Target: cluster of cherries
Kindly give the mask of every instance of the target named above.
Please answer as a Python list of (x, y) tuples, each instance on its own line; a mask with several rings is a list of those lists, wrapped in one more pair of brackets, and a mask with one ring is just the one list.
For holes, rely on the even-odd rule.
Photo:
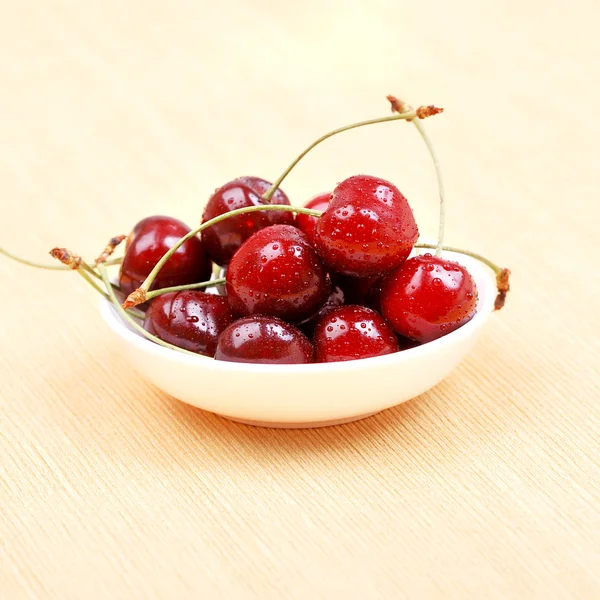
[[(228, 361), (270, 363), (299, 363), (339, 361), (379, 356), (435, 339), (464, 325), (476, 311), (477, 292), (474, 280), (462, 265), (429, 254), (408, 258), (418, 238), (418, 228), (407, 200), (393, 184), (379, 178), (359, 174), (340, 182), (334, 190), (308, 201), (304, 207), (324, 211), (321, 217), (284, 211), (269, 211), (239, 214), (211, 226), (182, 244), (163, 266), (149, 290), (202, 282), (210, 277), (213, 262), (226, 269), (226, 284), (223, 296), (190, 289), (157, 295), (146, 307), (144, 329), (164, 341), (187, 350)], [(118, 280), (124, 294), (136, 293), (161, 257), (190, 229), (173, 217), (149, 217), (136, 225), (129, 237)], [(243, 177), (230, 182), (211, 195), (203, 215), (204, 223), (236, 209), (266, 204), (262, 196), (272, 185), (255, 177)], [(273, 203), (290, 206), (289, 198), (278, 189)]]
[[(330, 192), (321, 194), (295, 209), (279, 185), (294, 163), (274, 185), (257, 177), (239, 177), (216, 190), (207, 202), (200, 227), (193, 231), (175, 217), (151, 216), (137, 223), (126, 240), (117, 286), (109, 285), (103, 263), (123, 236), (114, 239), (108, 251), (92, 268), (64, 249), (55, 249), (52, 254), (72, 268), (98, 276), (97, 268), (103, 273), (106, 288), (121, 313), (146, 336), (163, 345), (225, 361), (278, 364), (345, 361), (391, 354), (439, 338), (466, 324), (476, 312), (478, 295), (475, 282), (465, 267), (440, 256), (440, 241), (436, 252), (409, 257), (415, 247), (432, 247), (418, 242), (418, 228), (406, 197), (391, 183), (380, 178), (358, 174), (342, 181)], [(442, 111), (426, 106), (409, 113), (401, 107), (397, 116), (378, 119), (422, 118)], [(126, 314), (134, 308), (142, 326)], [(219, 269), (225, 277), (210, 279)], [(214, 293), (203, 291), (211, 286)]]

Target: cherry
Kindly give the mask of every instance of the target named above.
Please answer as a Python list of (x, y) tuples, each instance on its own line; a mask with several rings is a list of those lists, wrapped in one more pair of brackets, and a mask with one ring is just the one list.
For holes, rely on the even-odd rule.
[[(297, 220), (297, 225), (305, 234), (312, 245), (315, 245), (314, 235), (319, 218), (304, 214), (298, 214), (296, 218)], [(329, 205), (332, 196), (331, 192), (327, 192), (318, 195), (306, 202), (302, 207), (321, 211), (325, 211)]]
[(459, 328), (471, 319), (475, 313), (478, 295), (476, 285), (470, 273), (460, 264), (428, 253), (408, 260), (400, 267), (387, 276), (383, 283), (380, 298), (382, 313), (397, 333), (419, 342), (428, 342), (434, 340)]
[(334, 189), (330, 205), (320, 218), (315, 231), (315, 242), (317, 250), (328, 268), (342, 274), (359, 277), (367, 277), (385, 274), (404, 262), (409, 255), (418, 237), (418, 229), (411, 209), (406, 199), (394, 185), (380, 178), (358, 174), (343, 181)]
[[(267, 211), (248, 214), (238, 215), (211, 226), (202, 233), (202, 239), (206, 250), (214, 262), (220, 265), (226, 265), (243, 242), (258, 230), (273, 224), (294, 224), (295, 218), (293, 212), (275, 211)], [(220, 215), (240, 208), (265, 204), (273, 204), (290, 205), (289, 199), (282, 190), (277, 189), (269, 203), (260, 197), (272, 186), (269, 182), (259, 178), (247, 176), (238, 178), (217, 189), (209, 199), (203, 213), (202, 223)]]
[(399, 350), (398, 341), (394, 332), (381, 315), (375, 311), (366, 307), (353, 305), (348, 305), (334, 309), (319, 321), (315, 329), (313, 339), (315, 346), (315, 362), (331, 362), (352, 360), (373, 357), (393, 353)]
[[(181, 238), (189, 232), (190, 228), (182, 222), (174, 218), (166, 216), (151, 216), (140, 221), (136, 224), (126, 240), (126, 249), (119, 275), (120, 290), (126, 297), (140, 286), (153, 268), (167, 251)], [(211, 264), (204, 250), (200, 238), (194, 237), (184, 243), (165, 264), (151, 286), (151, 290), (180, 285), (196, 283), (209, 279), (211, 274)]]
[(190, 351), (213, 357), (216, 349), (218, 337), (226, 327), (232, 323), (236, 318), (225, 297), (192, 290), (162, 294), (150, 301), (143, 325), (148, 332), (167, 342)]
[(330, 282), (324, 267), (315, 251), (304, 234), (297, 228), (287, 225), (273, 225), (257, 232), (243, 244), (233, 257), (227, 268), (226, 281), (227, 296), (233, 309), (243, 315), (259, 314), (275, 316), (291, 321), (301, 321), (314, 315), (327, 299), (330, 289)]
[(285, 364), (308, 363), (312, 362), (313, 354), (313, 346), (306, 336), (295, 327), (275, 317), (255, 315), (243, 318), (228, 326), (222, 333), (219, 338), (215, 355), (215, 359), (224, 361), (271, 364)]

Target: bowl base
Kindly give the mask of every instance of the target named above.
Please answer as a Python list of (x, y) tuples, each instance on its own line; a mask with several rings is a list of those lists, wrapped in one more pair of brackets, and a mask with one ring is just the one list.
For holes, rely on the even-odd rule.
[(218, 415), (218, 416), (237, 423), (256, 427), (286, 429), (303, 429), (328, 427), (346, 424), (367, 418), (376, 414), (381, 411), (377, 411), (369, 413), (343, 419), (338, 419), (322, 421), (308, 422), (280, 422), (260, 421), (241, 419), (224, 415)]

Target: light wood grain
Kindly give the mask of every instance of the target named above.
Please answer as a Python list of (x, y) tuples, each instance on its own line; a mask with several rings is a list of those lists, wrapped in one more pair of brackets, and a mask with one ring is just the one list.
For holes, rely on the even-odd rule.
[[(438, 103), (447, 112), (427, 123), (444, 168), (449, 202), (447, 242), (478, 250), (514, 270), (513, 289), (505, 310), (493, 316), (476, 351), (447, 381), (415, 401), (353, 425), (310, 431), (271, 431), (236, 425), (174, 401), (145, 384), (121, 360), (98, 316), (95, 297), (74, 274), (36, 271), (2, 259), (0, 454), (0, 596), (1, 600), (268, 599), (594, 599), (600, 597), (600, 271), (598, 266), (600, 97), (598, 78), (598, 2), (476, 1), (412, 3), (395, 1), (248, 2), (25, 0), (0, 4), (0, 244), (32, 259), (45, 260), (49, 248), (59, 244), (93, 257), (111, 235), (127, 231), (143, 215), (166, 212), (195, 224), (211, 190), (241, 173), (275, 178), (290, 158), (321, 133), (351, 121), (387, 114), (385, 95), (393, 92), (416, 104)], [(364, 172), (393, 179), (411, 201), (424, 236), (436, 233), (436, 187), (429, 159), (412, 127), (391, 123), (339, 136), (313, 152), (290, 177), (284, 188), (297, 204), (353, 173)]]

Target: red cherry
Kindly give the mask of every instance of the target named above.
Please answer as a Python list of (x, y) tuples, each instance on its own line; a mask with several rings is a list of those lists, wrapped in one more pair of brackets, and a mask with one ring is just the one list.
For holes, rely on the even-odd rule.
[(224, 361), (271, 364), (285, 364), (308, 363), (312, 362), (313, 352), (313, 346), (306, 336), (293, 326), (275, 317), (255, 315), (240, 319), (225, 329), (219, 338), (215, 355), (215, 359)]
[(467, 269), (458, 263), (428, 254), (411, 258), (387, 277), (383, 283), (380, 298), (382, 313), (397, 333), (419, 342), (429, 342), (459, 328), (471, 319), (475, 313), (478, 295), (475, 282)]
[(327, 299), (330, 289), (330, 283), (324, 267), (314, 249), (300, 230), (290, 225), (273, 225), (257, 232), (241, 246), (228, 265), (226, 277), (227, 296), (233, 309), (242, 315), (259, 314), (275, 316), (291, 321), (300, 321), (314, 315)]
[(313, 338), (315, 346), (315, 362), (331, 362), (352, 360), (373, 357), (397, 352), (399, 347), (396, 335), (381, 315), (371, 309), (361, 306), (350, 305), (337, 308), (328, 313), (316, 326)]
[[(126, 242), (126, 249), (119, 275), (119, 284), (125, 297), (138, 288), (165, 253), (190, 231), (189, 227), (175, 218), (164, 216), (152, 216), (142, 220), (135, 225)], [(196, 235), (182, 245), (165, 264), (151, 286), (151, 290), (174, 286), (201, 282), (209, 279), (211, 274), (211, 264), (204, 250), (200, 239)]]
[[(258, 230), (273, 224), (294, 224), (295, 218), (293, 212), (281, 211), (267, 211), (240, 215), (230, 218), (210, 227), (202, 232), (202, 240), (206, 250), (214, 262), (220, 265), (226, 265), (243, 242)], [(271, 204), (290, 205), (290, 201), (284, 192), (278, 188), (270, 202), (266, 202), (260, 197), (272, 186), (268, 181), (255, 177), (240, 177), (217, 189), (209, 199), (203, 214), (202, 223), (227, 212), (244, 207)]]
[(320, 218), (315, 231), (315, 245), (324, 262), (329, 269), (342, 274), (360, 277), (367, 277), (385, 274), (404, 262), (409, 255), (418, 237), (418, 229), (411, 209), (406, 199), (394, 185), (382, 179), (364, 175), (357, 175), (344, 180), (335, 188), (329, 207)]
[(226, 298), (193, 290), (162, 294), (151, 301), (144, 320), (144, 327), (148, 332), (173, 345), (208, 356), (214, 356), (219, 336), (225, 328), (233, 322), (236, 318), (229, 305)]
[[(316, 227), (318, 223), (319, 218), (304, 214), (298, 214), (296, 218), (298, 227), (303, 231), (312, 245), (315, 244), (314, 236)], [(331, 192), (327, 192), (318, 195), (306, 202), (302, 207), (321, 211), (325, 211), (328, 207), (332, 196)]]

